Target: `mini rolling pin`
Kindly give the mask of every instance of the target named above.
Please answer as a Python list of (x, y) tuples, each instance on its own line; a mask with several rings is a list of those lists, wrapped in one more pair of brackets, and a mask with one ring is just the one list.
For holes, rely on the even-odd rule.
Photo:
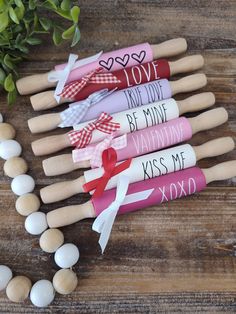
[[(201, 169), (197, 167), (190, 168), (151, 179), (130, 184), (126, 195), (129, 195), (151, 189), (155, 189), (147, 199), (123, 205), (119, 209), (118, 214), (122, 214), (159, 204), (193, 194), (206, 188), (206, 185), (214, 181), (225, 180), (232, 178), (236, 176), (236, 160), (231, 161), (227, 161), (206, 169)], [(102, 196), (92, 199), (84, 204), (67, 206), (50, 211), (47, 215), (47, 221), (50, 228), (56, 228), (72, 224), (87, 218), (95, 218), (109, 206), (115, 199), (116, 193), (116, 189), (112, 189), (104, 192)]]
[[(172, 97), (171, 99), (161, 101), (132, 109), (112, 115), (114, 122), (120, 123), (120, 128), (118, 133), (122, 134), (131, 132), (157, 124), (163, 123), (179, 116), (179, 110), (178, 105)], [(65, 134), (46, 137), (32, 142), (32, 150), (36, 156), (44, 155), (56, 152), (64, 148), (72, 146), (71, 142), (69, 137), (71, 133), (70, 132)], [(172, 84), (172, 92), (184, 92), (197, 89), (206, 84), (206, 77), (202, 74), (195, 74), (197, 75), (190, 76), (175, 82), (174, 86)], [(92, 133), (91, 144), (100, 141), (108, 135), (95, 129)], [(88, 124), (95, 121), (95, 120), (83, 123), (82, 123), (74, 127), (76, 131), (88, 126)], [(135, 120), (135, 126), (131, 125), (130, 119)], [(187, 85), (183, 86), (185, 82)]]
[[(162, 124), (141, 130), (127, 135), (127, 146), (117, 150), (117, 160), (119, 161), (157, 151), (180, 143), (188, 140), (195, 134), (201, 131), (208, 130), (218, 126), (226, 122), (228, 118), (228, 112), (223, 108), (215, 108), (217, 109), (210, 110), (192, 118), (181, 117)], [(43, 168), (46, 176), (53, 176), (63, 174), (82, 168), (89, 168), (91, 165), (91, 160), (83, 160), (76, 162), (77, 157), (79, 153), (78, 150), (74, 150), (72, 154), (64, 154), (48, 158), (43, 161)]]
[[(204, 61), (203, 57), (200, 55), (195, 55), (191, 56), (188, 56), (173, 62), (169, 62), (166, 60), (156, 60), (148, 63), (132, 66), (134, 67), (119, 70), (114, 72), (106, 73), (94, 73), (90, 80), (88, 80), (87, 85), (79, 87), (81, 83), (81, 79), (73, 82), (65, 86), (62, 92), (59, 103), (61, 104), (69, 102), (84, 100), (93, 93), (103, 89), (114, 90), (114, 89), (121, 90), (133, 86), (135, 86), (161, 79), (169, 79), (170, 76), (180, 73), (184, 73), (194, 71), (202, 68)], [(32, 105), (35, 110), (41, 110), (45, 108), (52, 108), (57, 106), (58, 102), (55, 98), (55, 91), (47, 91), (33, 95), (30, 99)], [(94, 83), (95, 77), (98, 79)], [(73, 85), (73, 93), (71, 88)], [(109, 79), (106, 77), (110, 75)]]
[[(234, 140), (230, 137), (223, 137), (205, 143), (199, 146), (193, 146), (186, 144), (170, 148), (164, 150), (141, 156), (132, 159), (130, 166), (126, 170), (122, 171), (122, 174), (130, 178), (130, 183), (136, 182), (149, 179), (195, 166), (197, 161), (204, 158), (213, 157), (224, 154), (234, 149)], [(40, 194), (43, 202), (47, 204), (63, 200), (76, 194), (84, 192), (84, 184), (103, 176), (104, 172), (104, 168), (96, 168), (84, 172), (84, 175), (75, 180), (56, 183), (45, 187), (40, 190)], [(109, 179), (108, 183), (105, 188), (106, 190), (114, 188), (117, 184), (117, 180), (120, 174), (117, 174)]]
[[(84, 59), (76, 62), (69, 75), (67, 82), (68, 83), (82, 77), (91, 71), (101, 66), (106, 71), (115, 71), (126, 67), (130, 67), (142, 63), (148, 62), (159, 58), (175, 56), (186, 51), (187, 47), (186, 39), (178, 38), (163, 42), (162, 44), (151, 45), (147, 43), (137, 45), (102, 54), (98, 59), (93, 62), (90, 62), (82, 66), (81, 63)], [(16, 83), (19, 93), (23, 95), (36, 93), (37, 92), (56, 86), (56, 82), (49, 82), (49, 76), (53, 70), (51, 72), (42, 74), (38, 74), (19, 79)], [(55, 67), (55, 70), (61, 71), (66, 65), (66, 64)]]

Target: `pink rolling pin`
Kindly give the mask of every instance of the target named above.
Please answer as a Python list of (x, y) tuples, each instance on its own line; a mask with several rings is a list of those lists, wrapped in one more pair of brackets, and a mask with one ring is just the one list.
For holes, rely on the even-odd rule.
[[(234, 149), (234, 140), (230, 137), (223, 137), (205, 143), (199, 146), (192, 147), (191, 145), (187, 144), (182, 145), (149, 154), (134, 158), (132, 160), (129, 167), (121, 173), (111, 177), (105, 187), (106, 190), (114, 188), (117, 184), (117, 180), (121, 174), (130, 178), (130, 183), (136, 182), (164, 175), (191, 167), (195, 166), (198, 160), (209, 157), (213, 157), (224, 154)], [(83, 193), (85, 190), (84, 184), (88, 183), (95, 179), (101, 178), (104, 173), (104, 168), (96, 168), (84, 172), (84, 175), (75, 180), (56, 183), (45, 187), (40, 190), (41, 199), (45, 203), (51, 203), (65, 199), (79, 193)]]
[[(120, 128), (117, 134), (119, 135), (130, 132), (157, 124), (166, 122), (179, 116), (178, 105), (173, 98), (161, 101), (132, 109), (112, 115), (113, 119), (113, 122), (120, 123)], [(44, 155), (56, 152), (67, 147), (75, 146), (73, 141), (70, 136), (76, 132), (70, 132), (65, 134), (46, 137), (32, 142), (32, 150), (36, 156)], [(206, 77), (202, 74), (196, 74), (180, 80), (176, 82), (175, 89), (171, 89), (173, 94), (176, 94), (172, 91), (185, 92), (199, 88), (206, 84)], [(92, 132), (92, 137), (90, 143), (95, 143), (104, 139), (108, 134), (95, 129)], [(74, 126), (74, 130), (81, 130), (85, 128), (90, 124), (96, 122), (95, 120), (87, 122)], [(136, 123), (139, 120), (139, 126), (135, 126), (135, 128), (130, 129), (131, 125), (129, 119), (135, 116)], [(164, 89), (161, 98), (168, 98), (171, 90)], [(151, 110), (152, 112), (147, 120), (147, 115)], [(183, 86), (185, 82), (187, 85)], [(169, 92), (165, 94), (164, 92)]]
[(115, 89), (120, 90), (154, 81), (158, 79), (169, 79), (170, 76), (180, 73), (185, 73), (194, 71), (202, 68), (204, 61), (203, 57), (200, 55), (194, 55), (192, 56), (188, 56), (173, 62), (169, 62), (166, 60), (157, 60), (112, 72), (108, 73), (93, 73), (84, 86), (81, 85), (83, 79), (78, 80), (71, 82), (71, 84), (65, 86), (62, 91), (62, 94), (56, 90), (54, 91), (47, 91), (33, 95), (30, 99), (32, 105), (35, 110), (42, 110), (46, 108), (52, 108), (64, 103), (84, 100), (90, 95), (103, 89), (107, 89), (110, 91)]
[[(193, 194), (205, 189), (207, 184), (211, 183), (212, 181), (225, 180), (232, 178), (236, 176), (236, 160), (232, 161), (228, 161), (206, 169), (201, 169), (197, 167), (190, 168), (151, 179), (130, 184), (128, 190), (127, 195), (144, 191), (154, 189), (148, 198), (137, 202), (130, 203), (125, 205), (121, 205), (117, 214), (123, 214), (151, 206), (156, 205)], [(67, 206), (51, 211), (47, 214), (47, 221), (50, 228), (56, 228), (72, 224), (84, 219), (97, 217), (115, 200), (116, 194), (116, 189), (112, 189), (104, 192), (102, 196), (91, 200), (81, 205), (75, 205)]]
[[(159, 58), (175, 56), (186, 51), (187, 47), (186, 39), (178, 38), (163, 42), (162, 44), (151, 45), (147, 43), (140, 44), (126, 48), (124, 48), (111, 52), (101, 54), (96, 60), (91, 62), (91, 58), (88, 58), (77, 61), (72, 68), (67, 79), (67, 83), (73, 81), (82, 77), (91, 71), (101, 66), (106, 71), (115, 71), (126, 67), (130, 67), (142, 63), (148, 62)], [(34, 75), (19, 79), (16, 84), (19, 92), (21, 95), (31, 94), (56, 86), (57, 81), (49, 81), (49, 77), (59, 70), (59, 71), (65, 68), (66, 64), (55, 67), (55, 70), (48, 73)]]
[[(116, 148), (117, 154), (117, 160), (119, 161), (156, 151), (189, 140), (192, 136), (194, 134), (198, 132), (211, 129), (220, 125), (226, 122), (228, 118), (227, 111), (223, 108), (215, 108), (217, 109), (210, 110), (192, 118), (181, 117), (162, 124), (141, 130), (127, 135), (127, 145), (122, 148)], [(54, 176), (70, 172), (82, 168), (87, 168), (101, 165), (94, 165), (91, 161), (94, 153), (99, 154), (99, 162), (101, 159), (101, 155), (102, 151), (96, 149), (96, 145), (89, 145), (86, 149), (94, 148), (94, 152), (91, 150), (92, 156), (88, 159), (82, 159), (83, 151), (75, 149), (72, 154), (64, 154), (45, 159), (43, 162), (43, 167), (44, 171), (47, 176)], [(115, 148), (112, 141), (109, 147)]]

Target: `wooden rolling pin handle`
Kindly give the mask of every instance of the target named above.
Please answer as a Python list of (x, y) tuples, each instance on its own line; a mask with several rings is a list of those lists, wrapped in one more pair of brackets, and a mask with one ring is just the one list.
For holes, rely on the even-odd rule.
[(64, 154), (56, 156), (43, 160), (43, 164), (42, 162), (44, 172), (46, 176), (52, 176), (59, 175), (74, 171), (74, 170), (82, 168), (90, 168), (90, 163), (88, 160), (74, 163), (72, 158), (72, 154)]
[(58, 126), (61, 122), (61, 118), (59, 113), (49, 113), (51, 114), (47, 114), (34, 117), (28, 120), (28, 126), (30, 130), (33, 134), (38, 133), (44, 132), (46, 131), (50, 131), (58, 127)]
[(40, 194), (42, 201), (46, 204), (55, 202), (63, 200), (72, 196), (79, 193), (83, 192), (83, 184), (85, 184), (85, 180), (83, 176), (80, 177), (74, 180), (55, 183), (56, 184), (49, 185), (45, 187), (40, 190)]
[(230, 137), (222, 137), (207, 142), (201, 145), (197, 146), (193, 146), (196, 155), (196, 159), (199, 160), (205, 158), (213, 157), (221, 155), (229, 152), (233, 150), (235, 146), (234, 140)]
[(172, 39), (159, 44), (153, 45), (151, 45), (152, 50), (153, 54), (153, 59), (157, 59), (165, 57), (169, 57), (177, 55), (186, 51), (187, 49), (187, 43), (185, 39), (183, 38), (175, 38), (177, 39)]
[(35, 155), (36, 156), (40, 156), (50, 154), (71, 146), (71, 144), (67, 134), (63, 134), (61, 135), (56, 135), (42, 138), (31, 143), (31, 145), (33, 152)]
[(84, 219), (89, 218), (95, 218), (96, 216), (92, 203), (89, 201), (81, 205), (76, 205), (66, 206), (52, 211), (47, 214), (47, 221), (50, 228), (57, 228), (75, 223)]
[(193, 134), (197, 133), (201, 131), (208, 130), (218, 126), (224, 123), (228, 120), (228, 114), (226, 110), (222, 107), (218, 108), (207, 111), (193, 118), (189, 118), (189, 121), (192, 128), (192, 132)]
[(189, 72), (197, 70), (203, 67), (204, 63), (204, 57), (203, 59), (202, 55), (192, 55), (194, 56), (189, 56), (185, 57), (173, 62), (169, 62), (170, 70), (170, 74), (171, 76), (176, 74), (181, 73)]
[(19, 93), (19, 94), (23, 95), (32, 94), (44, 89), (47, 89), (55, 86), (55, 82), (49, 82), (48, 79), (48, 74), (50, 73), (44, 73), (42, 74), (38, 74), (24, 77), (16, 81), (16, 86)]
[(210, 168), (204, 169), (202, 169), (203, 172), (205, 176), (207, 184), (213, 181), (227, 180), (236, 176), (236, 160), (232, 160), (234, 161), (229, 161), (221, 163)]
[(204, 93), (197, 94), (189, 97), (183, 100), (179, 101), (177, 101), (180, 115), (181, 115), (187, 112), (194, 112), (198, 110), (202, 110), (214, 105), (215, 103), (215, 97), (213, 93), (211, 92), (202, 92)]
[(176, 81), (171, 81), (170, 84), (172, 92), (172, 95), (174, 95), (178, 93), (182, 93), (189, 92), (199, 89), (207, 85), (207, 79), (205, 74), (200, 73), (198, 74), (194, 74), (180, 79)]
[(57, 102), (55, 98), (54, 97), (54, 91), (52, 90), (48, 91), (47, 91), (36, 94), (30, 97), (30, 101), (33, 108), (36, 111), (44, 110), (53, 108), (61, 104), (68, 102), (72, 102), (73, 100), (61, 98), (59, 104)]

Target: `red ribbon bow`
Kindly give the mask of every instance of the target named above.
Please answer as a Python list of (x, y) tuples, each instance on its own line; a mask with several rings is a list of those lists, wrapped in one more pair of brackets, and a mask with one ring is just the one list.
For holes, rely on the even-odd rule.
[(120, 173), (126, 169), (129, 168), (132, 158), (128, 159), (116, 166), (117, 160), (117, 154), (115, 149), (111, 147), (103, 151), (102, 156), (102, 160), (104, 169), (104, 173), (102, 177), (93, 180), (83, 185), (84, 192), (89, 192), (95, 190), (92, 196), (92, 198), (98, 197), (101, 196), (105, 188), (111, 177), (112, 177)]
[(62, 92), (58, 95), (61, 97), (68, 99), (73, 99), (88, 83), (97, 84), (107, 84), (120, 83), (120, 82), (114, 74), (110, 73), (99, 73), (105, 70), (102, 70), (104, 69), (100, 67), (90, 72), (79, 80), (77, 81), (72, 82), (64, 87)]
[(120, 128), (120, 123), (113, 122), (110, 120), (114, 119), (108, 114), (104, 112), (101, 114), (98, 119), (93, 122), (89, 123), (87, 126), (82, 129), (78, 131), (69, 131), (68, 135), (71, 145), (75, 146), (78, 148), (83, 148), (87, 146), (91, 141), (92, 137), (92, 132), (96, 129), (104, 133), (110, 134), (116, 131)]

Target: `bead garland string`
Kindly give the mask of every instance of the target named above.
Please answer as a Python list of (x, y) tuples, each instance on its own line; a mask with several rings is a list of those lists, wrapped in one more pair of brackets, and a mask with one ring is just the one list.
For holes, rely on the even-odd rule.
[(6, 175), (13, 179), (11, 183), (11, 189), (18, 197), (15, 204), (16, 210), (19, 214), (26, 217), (25, 222), (25, 228), (27, 232), (33, 235), (40, 235), (39, 244), (42, 250), (48, 253), (54, 253), (54, 259), (56, 263), (61, 269), (57, 271), (51, 281), (43, 279), (36, 282), (32, 285), (31, 281), (27, 276), (19, 275), (14, 277), (11, 269), (5, 265), (0, 265), (0, 291), (5, 289), (7, 297), (14, 302), (19, 302), (23, 301), (29, 296), (32, 303), (38, 307), (45, 307), (52, 303), (56, 292), (60, 294), (68, 294), (75, 290), (78, 282), (76, 273), (71, 268), (76, 264), (79, 259), (79, 251), (76, 245), (69, 243), (64, 243), (64, 234), (58, 229), (48, 229), (48, 226), (45, 213), (39, 211), (40, 207), (40, 201), (37, 195), (33, 193), (35, 186), (35, 181), (30, 175), (26, 174), (28, 170), (27, 162), (21, 157), (22, 149), (21, 145), (14, 139), (16, 134), (14, 127), (10, 124), (3, 122), (2, 114), (0, 112), (0, 157), (6, 160), (3, 168)]

